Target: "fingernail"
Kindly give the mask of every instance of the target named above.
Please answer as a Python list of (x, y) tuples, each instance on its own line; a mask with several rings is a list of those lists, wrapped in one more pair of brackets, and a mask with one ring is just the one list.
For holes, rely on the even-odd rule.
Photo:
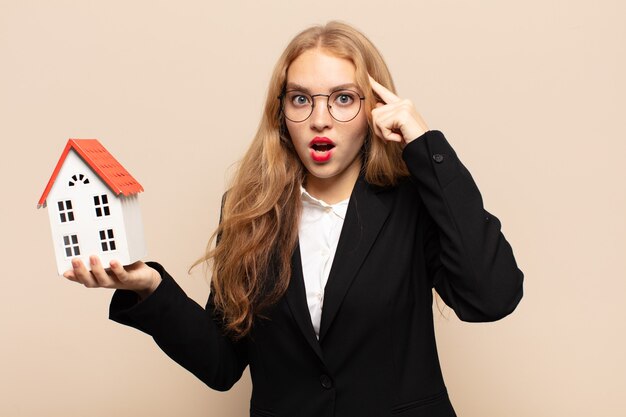
[(79, 266), (79, 261), (77, 259), (73, 259), (71, 262), (71, 263), (73, 267), (74, 268), (78, 268)]

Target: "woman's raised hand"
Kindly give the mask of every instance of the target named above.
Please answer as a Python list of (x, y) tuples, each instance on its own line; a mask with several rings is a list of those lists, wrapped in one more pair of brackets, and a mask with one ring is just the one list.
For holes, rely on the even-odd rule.
[(425, 122), (417, 111), (412, 102), (407, 99), (402, 99), (386, 88), (377, 82), (370, 76), (369, 78), (372, 89), (385, 103), (377, 103), (375, 108), (372, 111), (372, 117), (375, 134), (384, 140), (400, 142), (406, 144), (417, 138), (429, 130)]
[(110, 269), (105, 269), (96, 255), (89, 256), (91, 271), (89, 271), (79, 258), (71, 260), (73, 269), (67, 271), (62, 275), (70, 280), (84, 285), (89, 288), (106, 288), (131, 290), (137, 292), (142, 299), (148, 296), (157, 288), (161, 281), (160, 274), (154, 269), (140, 261), (124, 267), (118, 261), (110, 261)]

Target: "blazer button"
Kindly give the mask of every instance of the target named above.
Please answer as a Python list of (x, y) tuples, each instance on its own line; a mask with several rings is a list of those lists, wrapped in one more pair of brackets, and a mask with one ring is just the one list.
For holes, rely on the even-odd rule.
[(444, 159), (444, 155), (440, 154), (434, 154), (432, 157), (435, 162), (438, 163), (442, 163)]
[(320, 381), (323, 388), (328, 389), (330, 389), (334, 386), (330, 377), (324, 374), (320, 376)]

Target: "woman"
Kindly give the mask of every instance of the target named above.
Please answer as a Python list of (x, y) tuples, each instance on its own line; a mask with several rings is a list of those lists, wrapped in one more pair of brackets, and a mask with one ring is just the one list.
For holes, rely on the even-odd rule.
[(305, 30), (294, 38), (280, 58), (272, 76), (261, 125), (224, 200), (220, 225), (214, 236), (218, 242), (201, 261), (212, 262), (212, 290), (205, 310), (189, 299), (160, 264), (139, 262), (125, 267), (114, 261), (106, 271), (95, 256), (90, 259), (90, 271), (77, 260), (65, 276), (86, 286), (117, 288), (111, 304), (111, 319), (149, 333), (168, 355), (217, 391), (230, 389), (249, 365), (252, 379), (251, 416), (454, 416), (439, 367), (432, 318), (432, 287), (464, 321), (493, 321), (512, 313), (522, 296), (522, 274), (501, 231), (499, 219), (484, 210), (476, 184), (440, 131), (431, 131), (410, 102), (397, 97), (385, 61), (366, 37), (348, 25), (333, 22)]

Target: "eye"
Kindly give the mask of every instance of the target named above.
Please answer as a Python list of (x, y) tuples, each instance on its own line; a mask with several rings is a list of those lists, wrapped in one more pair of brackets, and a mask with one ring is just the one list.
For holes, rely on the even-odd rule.
[(310, 97), (302, 93), (294, 92), (288, 95), (289, 102), (293, 105), (296, 106), (305, 106), (310, 104)]
[(356, 93), (349, 91), (341, 91), (335, 93), (335, 97), (333, 101), (336, 104), (342, 106), (348, 106), (354, 103), (357, 98), (355, 97), (357, 97)]

